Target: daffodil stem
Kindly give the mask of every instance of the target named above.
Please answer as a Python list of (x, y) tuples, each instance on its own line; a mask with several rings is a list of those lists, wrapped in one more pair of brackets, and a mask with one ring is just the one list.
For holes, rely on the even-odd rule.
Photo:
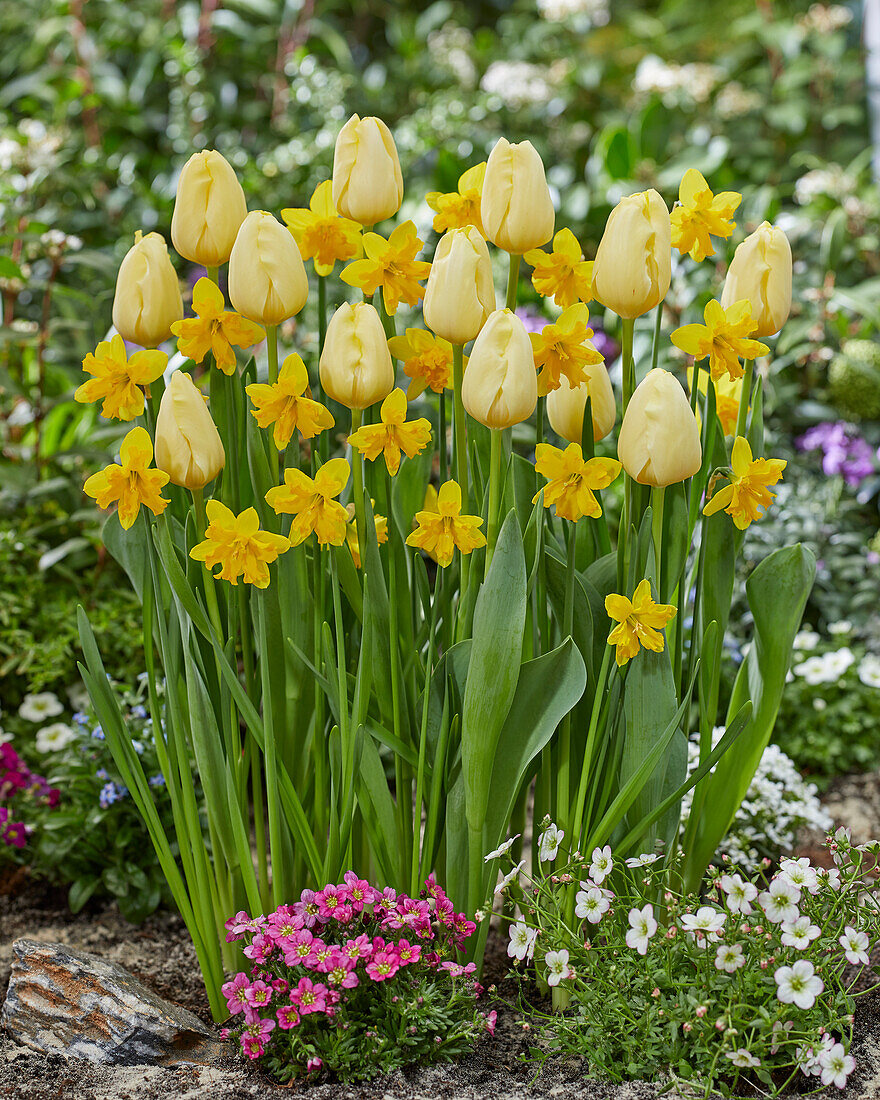
[(448, 478), (447, 427), (446, 421), (447, 417), (446, 398), (446, 392), (444, 388), (439, 395), (439, 448), (440, 480), (442, 485)]
[(653, 333), (652, 352), (651, 366), (654, 370), (658, 365), (660, 340), (663, 310), (663, 301), (660, 301), (656, 308)]
[(635, 374), (633, 352), (634, 319), (621, 318), (621, 371), (622, 379), (623, 411), (625, 412), (635, 388)]
[(266, 789), (273, 904), (276, 908), (284, 902), (286, 895), (286, 886), (283, 875), (283, 864), (280, 809), (278, 798), (278, 782), (275, 735), (275, 716), (273, 712), (271, 686), (269, 680), (269, 661), (268, 656), (270, 643), (266, 623), (266, 595), (261, 593), (261, 602), (258, 613), (261, 660)]
[(385, 307), (384, 294), (379, 294), (378, 300), (379, 302), (379, 313), (386, 339), (392, 339), (396, 334), (396, 328), (394, 316), (390, 315)]
[(419, 839), (421, 830), (422, 806), (424, 799), (424, 789), (426, 758), (428, 737), (427, 732), (429, 712), (429, 705), (435, 638), (439, 608), (441, 601), (443, 570), (438, 570), (432, 601), (431, 619), (425, 667), (425, 688), (420, 730), (417, 772), (411, 870), (411, 894), (416, 897), (419, 891), (420, 851)]
[(463, 345), (453, 345), (453, 377), (455, 476), (462, 492), (462, 510), (466, 511), (469, 505), (469, 485), (467, 459), (467, 444), (465, 432), (465, 415), (462, 399), (463, 365)]
[(519, 273), (522, 256), (518, 254), (509, 253), (509, 267), (506, 300), (506, 308), (512, 311), (516, 310), (518, 291)]
[(274, 385), (277, 381), (278, 377), (278, 351), (277, 326), (273, 325), (266, 325), (268, 365), (268, 381), (270, 385)]
[[(362, 565), (365, 561), (365, 526), (364, 493), (363, 458), (359, 450), (353, 446), (352, 453), (353, 491), (356, 526), (360, 558)], [(363, 419), (363, 409), (351, 409), (351, 435), (357, 432), (361, 426)]]
[(326, 309), (326, 300), (327, 296), (326, 289), (327, 276), (318, 276), (318, 301), (317, 305), (318, 315), (319, 353), (319, 357), (323, 351), (326, 335), (327, 326)]
[[(392, 731), (396, 737), (400, 738), (400, 668), (398, 622), (398, 593), (396, 579), (396, 530), (394, 522), (392, 503), (392, 478), (386, 466), (385, 471), (387, 524), (388, 528), (388, 581), (390, 664), (392, 707)], [(402, 853), (405, 860), (407, 840), (413, 836), (411, 815), (412, 797), (411, 772), (408, 779), (404, 761), (399, 754), (395, 754), (395, 784)]]
[[(205, 599), (212, 625), (219, 644), (223, 647), (225, 640), (224, 633), (222, 629), (218, 603), (215, 588), (215, 579), (210, 569), (203, 563), (202, 568), (204, 583)], [(196, 530), (199, 541), (204, 541), (207, 526), (207, 520), (203, 489), (192, 489), (191, 493), (194, 505), (196, 521)]]
[(752, 393), (754, 372), (754, 360), (746, 360), (744, 364), (744, 371), (736, 427), (736, 436), (745, 436), (747, 415)]
[(500, 523), (500, 510), (502, 471), (503, 436), (501, 430), (492, 429), (491, 433), (487, 541), (484, 577), (488, 574), (497, 540)]
[(662, 585), (662, 557), (665, 487), (653, 487), (652, 492), (652, 534), (655, 563), (655, 579), (658, 595), (658, 599), (662, 600), (664, 595)]
[(207, 266), (206, 269), (207, 278), (212, 282), (219, 285), (219, 266)]
[(595, 747), (599, 719), (604, 698), (612, 651), (612, 645), (606, 644), (601, 667), (596, 683), (578, 790), (574, 806), (570, 843), (573, 851), (580, 848), (580, 836), (584, 825), (583, 818), (587, 790)]
[[(556, 797), (558, 824), (567, 834), (570, 815), (571, 710), (564, 717), (560, 727), (559, 750), (559, 765), (557, 773), (557, 786)], [(567, 553), (565, 595), (562, 636), (564, 640), (572, 635), (573, 625), (577, 543), (577, 522), (572, 522), (570, 526)], [(569, 837), (570, 843), (574, 845), (574, 837)]]

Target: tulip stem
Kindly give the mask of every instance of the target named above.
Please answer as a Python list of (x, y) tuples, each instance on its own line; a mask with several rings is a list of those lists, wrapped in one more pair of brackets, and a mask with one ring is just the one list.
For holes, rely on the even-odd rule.
[(509, 266), (507, 292), (506, 299), (506, 308), (515, 312), (517, 303), (518, 287), (520, 265), (522, 256), (518, 254), (509, 253)]
[(318, 302), (317, 306), (318, 312), (319, 355), (323, 352), (326, 335), (327, 326), (326, 315), (326, 276), (318, 276)]
[[(365, 523), (364, 498), (363, 457), (357, 447), (352, 447), (353, 492), (357, 535), (360, 558), (362, 566), (365, 562)], [(351, 435), (357, 432), (361, 426), (363, 418), (363, 409), (351, 409)]]
[(270, 385), (274, 385), (277, 381), (278, 377), (278, 356), (277, 325), (267, 325), (266, 328), (268, 360), (268, 381)]
[[(219, 644), (223, 647), (225, 640), (224, 633), (222, 629), (215, 587), (215, 579), (210, 569), (203, 563), (202, 568), (204, 580), (205, 597), (210, 619)], [(191, 489), (191, 494), (194, 504), (196, 520), (196, 530), (199, 541), (203, 541), (208, 524), (207, 520), (203, 489)]]
[(659, 348), (662, 322), (663, 306), (663, 301), (660, 301), (656, 308), (654, 324), (652, 350), (652, 359), (651, 363), (652, 369), (658, 368)]
[(621, 371), (622, 377), (623, 411), (625, 412), (635, 388), (635, 375), (633, 353), (634, 320), (629, 318), (621, 318)]
[(463, 345), (453, 344), (454, 438), (455, 460), (455, 477), (462, 491), (462, 505), (465, 510), (469, 504), (469, 485), (467, 459), (467, 444), (465, 432), (465, 415), (462, 399), (463, 365)]
[(438, 434), (440, 475), (441, 484), (448, 480), (447, 427), (447, 414), (446, 391), (442, 389), (439, 396), (439, 430)]
[(586, 801), (587, 790), (601, 709), (606, 694), (605, 690), (613, 647), (606, 644), (601, 667), (596, 681), (578, 791), (576, 798), (570, 838), (570, 844), (573, 851), (580, 849), (584, 809)]
[(206, 266), (206, 274), (208, 279), (215, 284), (219, 286), (219, 266)]
[(487, 541), (484, 578), (488, 574), (498, 534), (502, 476), (501, 471), (503, 444), (502, 430), (491, 429), (491, 436), (488, 514)]
[(744, 364), (744, 374), (742, 382), (736, 428), (736, 436), (745, 436), (747, 414), (751, 400), (754, 372), (754, 360), (746, 360)]
[(652, 488), (652, 534), (655, 562), (655, 576), (658, 599), (663, 600), (662, 577), (662, 557), (665, 486)]
[[(571, 710), (562, 719), (560, 728), (559, 751), (559, 765), (557, 773), (557, 783), (556, 800), (558, 822), (564, 832), (568, 833), (571, 805), (570, 777), (571, 755)], [(577, 521), (570, 524), (567, 553), (565, 595), (562, 637), (563, 642), (572, 635), (573, 626), (577, 539)], [(575, 839), (569, 836), (570, 845), (575, 845)]]

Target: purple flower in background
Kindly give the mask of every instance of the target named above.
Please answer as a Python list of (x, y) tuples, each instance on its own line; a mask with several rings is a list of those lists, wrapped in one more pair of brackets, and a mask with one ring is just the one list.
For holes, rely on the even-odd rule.
[(822, 471), (828, 476), (842, 475), (849, 486), (858, 487), (863, 480), (876, 471), (875, 454), (868, 442), (858, 434), (855, 428), (843, 421), (829, 422), (818, 423), (795, 441), (801, 451), (823, 450)]
[(528, 307), (520, 307), (515, 310), (516, 315), (522, 322), (525, 328), (528, 333), (540, 333), (545, 326), (550, 322), (545, 317), (536, 311)]

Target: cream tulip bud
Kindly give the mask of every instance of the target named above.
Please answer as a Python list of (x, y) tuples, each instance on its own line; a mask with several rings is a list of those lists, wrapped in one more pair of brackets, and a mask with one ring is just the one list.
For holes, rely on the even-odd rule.
[(201, 489), (219, 474), (225, 464), (225, 452), (218, 432), (202, 395), (186, 372), (175, 371), (162, 397), (156, 423), (155, 440), (155, 461), (157, 468), (168, 473), (173, 483), (191, 490)]
[(143, 236), (139, 230), (135, 235), (135, 243), (123, 259), (118, 272), (112, 312), (113, 324), (125, 340), (149, 348), (154, 348), (171, 336), (171, 325), (183, 317), (183, 307), (178, 278), (170, 259), (165, 241), (160, 234), (153, 232)]
[(663, 199), (656, 190), (651, 189), (622, 199), (609, 215), (597, 252), (592, 273), (593, 294), (596, 299), (623, 318), (633, 319), (645, 313), (664, 299), (668, 291), (671, 277), (671, 225), (669, 212)]
[(403, 195), (403, 180), (394, 139), (388, 127), (381, 119), (374, 117), (361, 118), (354, 113), (338, 134), (335, 146), (332, 180), (332, 199), (338, 214), (366, 226), (372, 226), (394, 215), (399, 210)]
[(373, 306), (365, 302), (344, 303), (336, 311), (329, 322), (319, 366), (321, 386), (330, 397), (349, 408), (362, 410), (386, 397), (394, 387), (394, 369), (385, 334), (379, 314)]
[(702, 464), (702, 452), (698, 425), (682, 386), (671, 373), (661, 368), (653, 368), (636, 388), (625, 411), (618, 441), (618, 457), (627, 473), (641, 484), (662, 487), (683, 481), (697, 472)]
[(496, 308), (495, 290), (490, 256), (486, 241), (473, 225), (447, 230), (437, 245), (426, 287), (423, 309), (425, 323), (440, 337), (454, 344), (464, 344), (477, 336), (489, 316)]
[(302, 310), (308, 295), (308, 280), (300, 253), (293, 234), (271, 214), (263, 211), (253, 211), (246, 216), (237, 234), (229, 260), (228, 278), (229, 296), (236, 311), (253, 321), (268, 326), (275, 326)]
[(792, 256), (789, 243), (783, 231), (765, 221), (737, 247), (729, 268), (721, 296), (721, 304), (724, 309), (743, 299), (750, 300), (753, 320), (757, 322), (757, 330), (753, 335), (759, 339), (777, 334), (789, 316), (792, 292)]
[(464, 375), (461, 394), (464, 407), (474, 419), (490, 428), (504, 429), (529, 418), (537, 404), (537, 377), (532, 346), (522, 321), (509, 308), (492, 312), (475, 341)]
[(591, 414), (594, 442), (602, 439), (613, 429), (616, 419), (616, 402), (607, 369), (603, 363), (581, 365), (587, 379), (573, 388), (565, 374), (560, 374), (560, 387), (547, 393), (547, 411), (550, 425), (557, 434), (569, 442), (582, 444), (584, 418), (587, 398), (591, 399)]
[(174, 247), (181, 256), (207, 268), (218, 267), (229, 259), (238, 231), (247, 214), (244, 192), (231, 165), (218, 151), (209, 150), (196, 153), (187, 161), (179, 177), (171, 227), (171, 236)]
[(488, 240), (507, 252), (520, 255), (549, 241), (555, 228), (555, 211), (546, 181), (543, 163), (538, 153), (529, 141), (513, 144), (500, 137), (488, 158), (481, 196), (481, 220)]

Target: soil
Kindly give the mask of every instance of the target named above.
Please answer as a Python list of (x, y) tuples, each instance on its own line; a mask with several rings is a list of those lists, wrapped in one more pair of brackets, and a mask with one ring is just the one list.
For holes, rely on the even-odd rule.
[[(586, 1065), (578, 1060), (549, 1062), (539, 1075), (535, 1064), (525, 1061), (531, 1042), (514, 1002), (516, 985), (505, 977), (508, 962), (501, 940), (490, 937), (487, 953), (486, 984), (496, 983), (497, 1030), (494, 1039), (483, 1039), (473, 1053), (455, 1064), (415, 1069), (350, 1087), (328, 1084), (278, 1087), (256, 1069), (232, 1057), (212, 1067), (179, 1068), (102, 1066), (39, 1054), (19, 1045), (0, 1029), (0, 1100), (242, 1100), (302, 1093), (310, 1100), (507, 1100), (522, 1097), (561, 1100), (651, 1100), (671, 1094), (668, 1081), (632, 1082), (619, 1086), (586, 1078)], [(114, 905), (94, 903), (75, 917), (68, 912), (65, 892), (20, 879), (0, 884), (0, 1002), (4, 998), (11, 967), (13, 940), (22, 937), (73, 945), (122, 964), (157, 993), (192, 1010), (210, 1025), (210, 1016), (193, 949), (180, 917), (167, 913), (155, 914), (138, 927), (125, 922)], [(834, 817), (850, 826), (857, 842), (880, 836), (880, 775), (846, 777), (833, 786), (824, 800)], [(880, 994), (879, 990), (859, 1001), (853, 1048), (857, 1066), (845, 1095), (851, 1100), (880, 1098)], [(804, 838), (803, 851), (813, 855), (821, 838)], [(840, 1095), (834, 1088), (812, 1095), (827, 1097)]]

